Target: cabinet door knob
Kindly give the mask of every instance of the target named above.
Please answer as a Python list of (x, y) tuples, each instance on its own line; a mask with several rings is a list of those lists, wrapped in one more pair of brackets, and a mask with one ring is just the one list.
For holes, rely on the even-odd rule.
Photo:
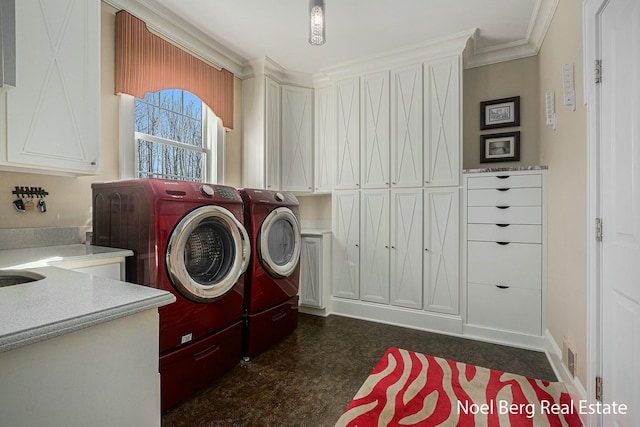
[(358, 247), (360, 245), (356, 244), (355, 243), (355, 247)]
[(392, 249), (395, 249), (395, 246), (391, 246)]
[(425, 248), (425, 251), (429, 251), (429, 249), (427, 248)]
[(510, 287), (506, 285), (495, 285), (497, 288), (502, 289), (507, 289)]
[(389, 249), (389, 246), (387, 245), (384, 246), (386, 247), (384, 248)]

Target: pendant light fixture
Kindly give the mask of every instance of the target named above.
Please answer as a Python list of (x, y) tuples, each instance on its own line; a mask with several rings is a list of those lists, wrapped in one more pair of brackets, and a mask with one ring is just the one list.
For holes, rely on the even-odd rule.
[(314, 46), (319, 46), (325, 44), (326, 39), (325, 30), (325, 0), (310, 0), (310, 16), (309, 39), (309, 43)]

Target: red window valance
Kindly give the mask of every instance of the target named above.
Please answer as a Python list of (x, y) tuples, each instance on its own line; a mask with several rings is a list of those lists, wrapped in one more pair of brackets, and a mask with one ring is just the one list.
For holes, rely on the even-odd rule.
[(219, 70), (149, 31), (144, 22), (121, 9), (116, 16), (115, 92), (128, 94), (143, 98), (146, 92), (155, 92), (162, 89), (180, 89), (188, 91), (199, 97), (222, 121), (224, 126), (229, 129), (233, 129), (233, 92), (234, 78), (232, 73), (225, 69)]

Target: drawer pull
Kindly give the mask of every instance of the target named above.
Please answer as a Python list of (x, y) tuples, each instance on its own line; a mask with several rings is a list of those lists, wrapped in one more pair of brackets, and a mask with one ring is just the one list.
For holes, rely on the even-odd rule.
[(509, 175), (499, 175), (497, 176), (496, 177), (496, 178), (501, 179), (506, 179), (510, 177)]
[(510, 242), (497, 241), (496, 243), (499, 245), (508, 245)]
[(496, 206), (496, 208), (501, 209), (507, 209), (511, 206)]
[(496, 188), (497, 191), (504, 192), (510, 190), (510, 188)]
[(501, 227), (507, 227), (511, 224), (496, 224), (496, 226)]
[(208, 357), (212, 355), (218, 351), (220, 347), (218, 344), (215, 344), (210, 347), (209, 347), (202, 351), (197, 353), (193, 356), (196, 361), (199, 361)]
[(494, 285), (498, 288), (501, 289), (508, 289), (511, 287), (504, 285)]
[(272, 316), (271, 322), (276, 322), (282, 319), (287, 316), (287, 312), (286, 310)]

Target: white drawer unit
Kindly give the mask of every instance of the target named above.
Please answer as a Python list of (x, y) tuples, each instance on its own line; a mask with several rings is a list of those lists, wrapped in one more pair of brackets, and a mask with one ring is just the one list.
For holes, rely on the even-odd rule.
[(546, 169), (512, 170), (495, 172), (470, 173), (465, 175), (465, 211), (466, 215), (465, 244), (466, 310), (465, 333), (482, 338), (525, 347), (542, 349), (544, 345), (546, 284)]

